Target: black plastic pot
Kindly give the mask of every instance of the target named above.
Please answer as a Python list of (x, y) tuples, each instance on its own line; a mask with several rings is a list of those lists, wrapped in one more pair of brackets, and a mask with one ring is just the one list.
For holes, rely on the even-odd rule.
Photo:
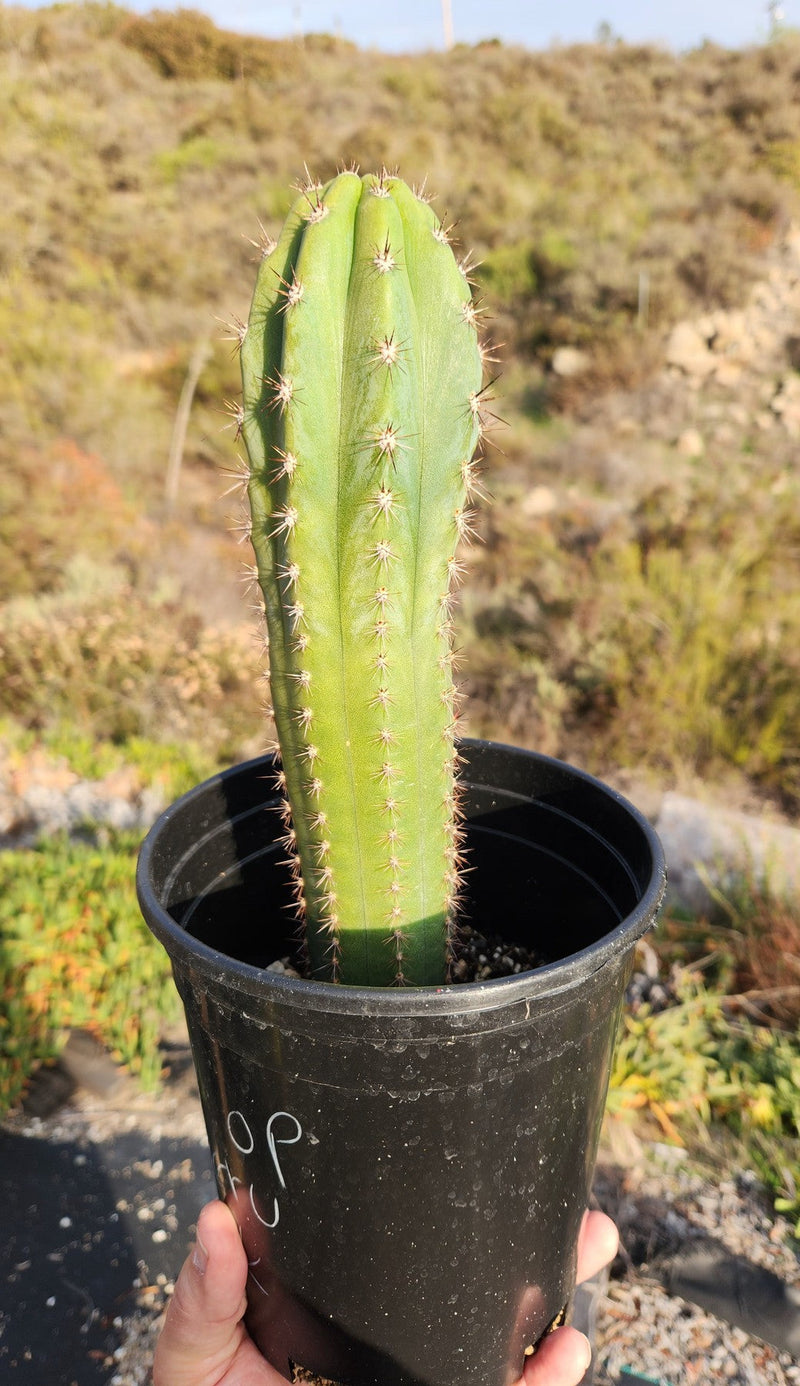
[(636, 941), (654, 922), (665, 882), (658, 839), (638, 812), (600, 782), (546, 757), (489, 743), (464, 743), (470, 865), (468, 915), (477, 927), (534, 948), (551, 960), (532, 971), (484, 983), (400, 990), (337, 987), (264, 971), (262, 966), (291, 949), (290, 886), (275, 837), (281, 832), (264, 760), (241, 765), (192, 791), (163, 815), (142, 847), (138, 882), (144, 916), (169, 952), (186, 1012), (219, 1188), (237, 1215), (250, 1262), (248, 1325), (266, 1358), (287, 1375), (289, 1361), (353, 1386), (504, 1386), (520, 1374), (524, 1353), (565, 1309), (573, 1289), (576, 1240), (591, 1181), (618, 1017)]

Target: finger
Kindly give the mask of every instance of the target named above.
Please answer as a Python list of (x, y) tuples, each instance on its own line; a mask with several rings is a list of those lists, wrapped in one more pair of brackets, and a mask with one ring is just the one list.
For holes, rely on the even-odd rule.
[(520, 1386), (579, 1386), (591, 1362), (592, 1352), (587, 1338), (573, 1327), (562, 1327), (549, 1334), (526, 1361)]
[(179, 1275), (156, 1350), (153, 1372), (153, 1386), (214, 1386), (221, 1380), (240, 1347), (245, 1335), (241, 1321), (246, 1305), (244, 1290), (247, 1274), (247, 1259), (234, 1218), (225, 1204), (218, 1201), (205, 1205), (198, 1220), (197, 1241)]
[(619, 1244), (619, 1235), (615, 1224), (606, 1214), (594, 1210), (585, 1212), (579, 1239), (578, 1250), (577, 1283), (589, 1279), (615, 1258)]

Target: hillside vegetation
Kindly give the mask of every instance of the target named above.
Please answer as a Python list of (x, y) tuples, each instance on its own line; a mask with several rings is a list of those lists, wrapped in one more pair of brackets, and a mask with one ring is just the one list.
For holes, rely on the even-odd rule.
[[(230, 760), (261, 738), (253, 662), (236, 626), (245, 611), (234, 589), (239, 550), (224, 529), (235, 507), (216, 471), (235, 466), (235, 443), (223, 409), (238, 391), (238, 363), (218, 321), (245, 316), (262, 226), (276, 229), (305, 166), (324, 179), (343, 163), (396, 166), (407, 180), (436, 190), (436, 206), (480, 263), (476, 273), (502, 369), (497, 409), (508, 424), (486, 462), (486, 486), (497, 498), (466, 589), (462, 627), (469, 674), (468, 726), (576, 758), (597, 770), (637, 765), (664, 779), (696, 774), (741, 785), (793, 810), (800, 798), (797, 581), (798, 573), (797, 471), (792, 448), (744, 419), (681, 464), (651, 385), (662, 367), (665, 333), (675, 321), (742, 304), (797, 211), (800, 182), (800, 41), (790, 34), (764, 47), (733, 53), (708, 45), (681, 58), (655, 46), (587, 45), (535, 53), (491, 43), (440, 54), (389, 58), (322, 35), (286, 43), (226, 34), (192, 11), (137, 17), (111, 4), (0, 10), (0, 671), (6, 734), (60, 738), (71, 723), (123, 748), (134, 737), (202, 742), (213, 756)], [(192, 355), (208, 343), (193, 404), (176, 512), (165, 514), (162, 487), (175, 409)], [(604, 401), (638, 399), (639, 420), (621, 451)], [(552, 368), (560, 347), (577, 348), (581, 370), (569, 375)], [(525, 498), (542, 486), (564, 491), (540, 511)]]

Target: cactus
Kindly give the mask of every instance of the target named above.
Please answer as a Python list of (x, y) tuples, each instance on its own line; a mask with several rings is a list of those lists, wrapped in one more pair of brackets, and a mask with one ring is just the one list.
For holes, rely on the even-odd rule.
[(280, 782), (288, 800), (285, 841), (295, 872), (313, 977), (357, 985), (440, 984), (446, 979), (461, 857), (457, 802), (451, 595), (459, 570), (456, 545), (469, 529), (472, 457), (482, 426), (482, 365), (470, 288), (449, 244), (448, 233), (427, 202), (387, 172), (363, 177), (351, 171), (302, 189), (275, 244), (266, 248), (241, 346), (243, 400), (239, 421), (248, 452), (249, 525), (267, 617), (271, 695), (281, 755)]

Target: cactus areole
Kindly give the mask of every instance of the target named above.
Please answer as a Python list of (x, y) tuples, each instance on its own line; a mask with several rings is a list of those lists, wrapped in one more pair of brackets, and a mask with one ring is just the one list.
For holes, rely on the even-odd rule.
[(262, 261), (241, 351), (243, 390), (241, 425), (248, 453), (251, 535), (268, 628), (271, 696), (282, 763), (281, 784), (287, 796), (286, 848), (293, 865), (313, 976), (356, 986), (435, 985), (445, 982), (459, 881), (460, 833), (456, 797), (451, 592), (458, 573), (457, 546), (467, 530), (472, 457), (481, 429), (482, 363), (471, 291), (435, 211), (396, 176), (347, 173), (301, 191), (276, 244)]

